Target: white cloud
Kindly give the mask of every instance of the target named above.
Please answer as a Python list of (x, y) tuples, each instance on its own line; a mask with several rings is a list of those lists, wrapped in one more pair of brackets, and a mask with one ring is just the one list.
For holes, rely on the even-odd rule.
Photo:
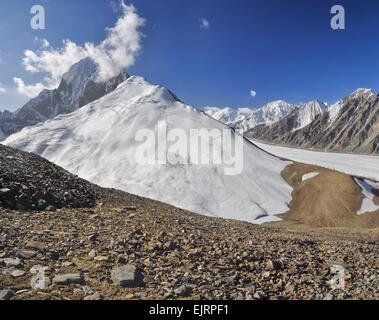
[(203, 29), (209, 29), (210, 25), (210, 24), (208, 20), (204, 18), (203, 18), (201, 19), (200, 20), (200, 28)]
[(14, 81), (17, 85), (17, 89), (19, 93), (26, 96), (30, 98), (36, 97), (42, 90), (46, 89), (46, 87), (44, 84), (40, 83), (39, 83), (32, 85), (25, 85), (24, 81), (20, 78), (14, 77), (13, 79)]
[(35, 42), (39, 42), (40, 43), (42, 48), (49, 48), (50, 46), (50, 44), (48, 40), (39, 38), (40, 37), (35, 37), (34, 40)]
[(24, 54), (23, 63), (26, 70), (33, 73), (44, 73), (45, 76), (41, 82), (31, 85), (26, 85), (22, 79), (14, 77), (14, 81), (18, 87), (18, 92), (29, 97), (34, 97), (43, 89), (51, 89), (57, 87), (63, 74), (74, 64), (87, 57), (91, 57), (99, 66), (99, 70), (98, 81), (105, 81), (117, 75), (124, 69), (134, 64), (136, 57), (141, 49), (141, 38), (144, 36), (139, 32), (139, 28), (144, 25), (145, 20), (138, 15), (133, 5), (125, 5), (123, 0), (121, 2), (122, 15), (113, 27), (106, 29), (107, 35), (105, 39), (99, 44), (88, 42), (80, 46), (68, 39), (63, 41), (61, 48), (53, 48), (46, 39), (36, 39), (41, 41), (41, 47), (39, 51), (26, 50)]
[(252, 90), (251, 89), (250, 94), (253, 98), (254, 97), (257, 95), (256, 91)]

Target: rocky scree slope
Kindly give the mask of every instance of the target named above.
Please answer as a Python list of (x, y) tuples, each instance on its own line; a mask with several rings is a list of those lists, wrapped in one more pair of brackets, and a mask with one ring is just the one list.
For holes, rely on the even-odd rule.
[(0, 206), (11, 209), (28, 210), (42, 210), (47, 208), (51, 210), (64, 207), (91, 207), (95, 205), (95, 201), (101, 192), (101, 188), (71, 174), (65, 170), (34, 154), (28, 153), (4, 146), (0, 144)]

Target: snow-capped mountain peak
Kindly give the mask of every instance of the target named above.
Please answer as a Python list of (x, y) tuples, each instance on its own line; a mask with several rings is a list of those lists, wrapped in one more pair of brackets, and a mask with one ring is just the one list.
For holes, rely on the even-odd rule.
[[(240, 118), (244, 114), (240, 114), (240, 109), (236, 110), (229, 107), (222, 108), (212, 107), (205, 107), (204, 110), (206, 113), (215, 119), (229, 125)], [(247, 108), (244, 108), (245, 113)]]
[(26, 126), (31, 126), (61, 114), (65, 114), (76, 110), (82, 106), (97, 99), (114, 90), (118, 85), (129, 77), (125, 72), (120, 73), (119, 75), (105, 82), (97, 82), (97, 77), (98, 67), (90, 58), (86, 58), (73, 65), (63, 76), (58, 88), (53, 90), (44, 90), (36, 97), (32, 99), (19, 109), (14, 112), (5, 111), (0, 114), (0, 140), (20, 130)]
[(350, 100), (356, 100), (356, 99), (360, 100), (367, 99), (374, 95), (373, 91), (370, 89), (364, 88), (360, 88), (355, 91), (343, 99), (330, 106), (327, 108), (327, 112), (329, 116), (329, 126), (332, 124), (337, 117), (344, 103)]
[(313, 100), (300, 106), (301, 109), (318, 110), (322, 110), (326, 108), (327, 108), (327, 106), (324, 102), (317, 100)]
[(373, 92), (371, 89), (364, 88), (360, 88), (358, 89), (349, 95), (346, 99), (355, 99), (359, 98), (359, 99), (363, 98), (367, 98), (375, 94)]
[[(262, 123), (269, 124), (271, 124), (278, 121), (298, 107), (295, 106), (287, 103), (286, 101), (282, 100), (278, 100), (268, 103), (261, 108), (262, 112), (261, 111), (262, 119), (263, 119)], [(257, 112), (258, 113), (260, 113), (259, 108)]]
[(217, 120), (237, 129), (243, 129), (244, 132), (260, 124), (271, 124), (278, 121), (298, 107), (289, 104), (282, 100), (278, 100), (269, 103), (258, 109), (243, 108), (235, 109), (229, 108), (205, 107), (204, 111), (209, 115)]
[(86, 58), (71, 66), (69, 70), (62, 76), (62, 80), (66, 82), (67, 84), (71, 84), (76, 87), (78, 87), (85, 81), (90, 78), (94, 80), (94, 75), (95, 75), (98, 68), (97, 67), (96, 63), (90, 58)]
[(322, 113), (327, 107), (324, 103), (318, 100), (314, 100), (300, 106), (300, 107), (297, 113), (297, 124), (293, 129), (293, 131), (295, 131), (303, 128), (310, 124), (316, 117), (317, 115)]

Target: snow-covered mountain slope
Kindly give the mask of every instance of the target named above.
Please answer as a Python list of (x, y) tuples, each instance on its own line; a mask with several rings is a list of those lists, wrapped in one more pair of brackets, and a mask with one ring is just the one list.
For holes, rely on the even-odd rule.
[(298, 107), (289, 104), (282, 100), (277, 100), (269, 103), (258, 109), (240, 108), (236, 110), (231, 108), (204, 107), (204, 111), (209, 115), (217, 120), (237, 129), (242, 129), (246, 131), (260, 124), (265, 124), (269, 125), (278, 121)]
[(120, 83), (129, 77), (124, 71), (116, 77), (104, 82), (97, 82), (98, 67), (90, 58), (86, 58), (73, 65), (66, 74), (64, 74), (58, 88), (54, 90), (43, 90), (37, 97), (32, 99), (21, 108), (14, 112), (5, 111), (0, 113), (0, 129), (4, 136), (0, 136), (0, 140), (18, 131), (27, 126), (31, 126), (61, 114), (69, 113), (99, 98), (115, 89), (119, 83)]
[(328, 108), (327, 107), (324, 103), (317, 100), (315, 100), (302, 105), (296, 113), (296, 123), (293, 129), (293, 131), (304, 128), (308, 125), (315, 119), (317, 115), (322, 113), (324, 109)]
[(328, 115), (328, 121), (329, 125), (331, 125), (337, 117), (343, 105), (343, 101), (338, 101), (338, 102), (332, 105), (327, 108), (326, 112)]
[[(141, 129), (149, 129), (157, 132), (158, 121), (166, 121), (168, 133), (173, 129), (184, 130), (186, 137), (190, 136), (190, 129), (218, 129), (216, 136), (210, 139), (213, 148), (221, 149), (221, 131), (234, 132), (229, 127), (215, 120), (196, 108), (183, 104), (168, 90), (160, 86), (152, 85), (140, 77), (131, 77), (118, 86), (114, 91), (70, 114), (62, 115), (32, 127), (28, 127), (6, 139), (4, 144), (23, 150), (36, 153), (61, 166), (73, 173), (102, 186), (117, 188), (128, 192), (158, 200), (198, 213), (259, 223), (279, 219), (273, 215), (288, 211), (292, 188), (285, 182), (280, 173), (288, 163), (266, 153), (244, 139), (243, 144), (243, 154), (238, 158), (243, 165), (242, 173), (235, 175), (225, 175), (224, 169), (228, 165), (211, 164), (197, 165), (190, 159), (189, 164), (144, 164), (136, 160), (135, 156), (141, 146), (141, 142), (136, 142), (135, 135)], [(168, 157), (188, 159), (186, 152), (182, 150), (172, 150), (168, 141)], [(146, 152), (155, 152), (155, 146), (151, 145)]]

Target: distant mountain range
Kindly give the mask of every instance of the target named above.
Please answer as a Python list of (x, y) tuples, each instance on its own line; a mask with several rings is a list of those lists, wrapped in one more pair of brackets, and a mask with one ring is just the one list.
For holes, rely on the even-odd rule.
[(204, 107), (204, 111), (209, 115), (217, 120), (237, 129), (242, 129), (246, 131), (260, 124), (271, 124), (278, 121), (297, 108), (297, 107), (282, 100), (273, 101), (258, 109), (240, 108), (236, 110), (231, 108)]
[(278, 144), (290, 145), (319, 150), (346, 151), (364, 153), (379, 153), (379, 94), (375, 94), (369, 89), (359, 89), (335, 104), (327, 107), (322, 102), (313, 102), (296, 109), (280, 120), (272, 124), (262, 124), (249, 129), (245, 134), (247, 138), (260, 140)]
[(4, 139), (8, 136), (28, 126), (32, 126), (61, 114), (67, 114), (97, 99), (114, 90), (118, 85), (129, 77), (125, 72), (120, 73), (119, 75), (105, 82), (96, 82), (98, 70), (97, 66), (89, 57), (72, 66), (69, 70), (63, 77), (58, 88), (53, 90), (43, 90), (37, 97), (32, 99), (22, 107), (14, 112), (7, 111), (0, 112), (0, 140)]
[(319, 150), (344, 151), (363, 153), (379, 153), (379, 94), (375, 94), (369, 89), (359, 89), (335, 104), (330, 106), (323, 102), (316, 100), (297, 106), (289, 104), (283, 100), (273, 101), (258, 109), (240, 108), (236, 110), (231, 108), (206, 107), (202, 110), (212, 117), (236, 129), (243, 129), (247, 138), (278, 144), (301, 147)]

